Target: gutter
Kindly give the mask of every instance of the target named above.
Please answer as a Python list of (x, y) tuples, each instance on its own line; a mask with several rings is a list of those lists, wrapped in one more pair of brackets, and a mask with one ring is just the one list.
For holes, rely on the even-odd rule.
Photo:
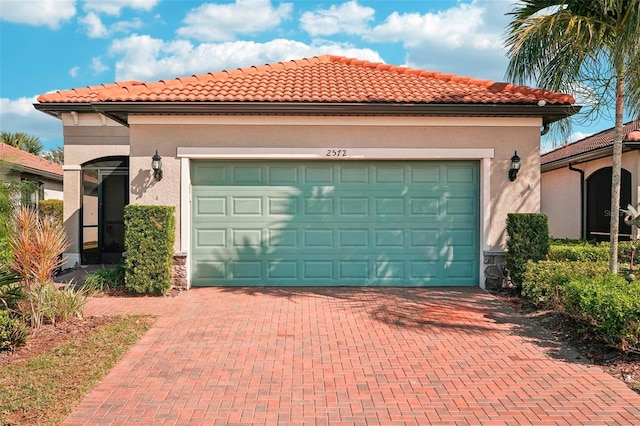
[(584, 170), (575, 168), (573, 166), (570, 162), (568, 165), (568, 169), (572, 171), (580, 173), (580, 233), (580, 237), (583, 241), (586, 237), (586, 211), (584, 199), (585, 199), (585, 174)]
[(224, 102), (133, 101), (129, 102), (63, 103), (37, 103), (33, 106), (38, 110), (59, 118), (62, 112), (99, 112), (126, 126), (129, 113), (152, 114), (194, 114), (255, 115), (259, 114), (292, 115), (346, 115), (399, 116), (514, 116), (543, 117), (543, 126), (576, 113), (580, 110), (581, 106), (569, 105), (557, 105), (485, 104), (389, 103), (369, 103), (287, 102)]

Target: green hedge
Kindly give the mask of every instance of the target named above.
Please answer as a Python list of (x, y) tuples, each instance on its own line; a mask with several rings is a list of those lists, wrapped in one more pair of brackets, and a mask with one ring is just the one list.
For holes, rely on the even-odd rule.
[(59, 222), (59, 223), (63, 223), (63, 200), (42, 200), (38, 202), (40, 214), (44, 217), (48, 217), (53, 218)]
[(609, 244), (592, 244), (588, 243), (576, 244), (571, 244), (561, 243), (563, 244), (552, 243), (549, 248), (548, 259), (554, 261), (569, 261), (592, 262), (607, 262), (609, 258)]
[(591, 330), (609, 344), (624, 350), (632, 348), (640, 350), (640, 283), (636, 282), (629, 284), (621, 277), (617, 275), (607, 274), (599, 277), (575, 279), (566, 284), (563, 290), (564, 307), (567, 312), (586, 321), (590, 326)]
[(513, 213), (508, 215), (506, 228), (509, 237), (507, 241), (507, 252), (505, 256), (506, 266), (509, 272), (512, 283), (519, 289), (522, 285), (523, 274), (528, 260), (537, 261), (545, 259), (549, 250), (549, 233), (547, 216), (543, 214), (517, 214)]
[(175, 225), (174, 206), (169, 206), (127, 205), (124, 212), (125, 220), (125, 286), (129, 292), (136, 293), (161, 294), (170, 289), (173, 252), (175, 236)]
[[(608, 242), (603, 242), (599, 243), (580, 240), (560, 240), (558, 241), (552, 241), (549, 247), (548, 259), (556, 261), (580, 261), (589, 262), (608, 261), (610, 246)], [(622, 267), (628, 267), (630, 260), (632, 248), (632, 243), (628, 241), (619, 242), (618, 261)], [(640, 265), (640, 243), (636, 243), (636, 255), (634, 261), (634, 265)]]
[(609, 270), (607, 261), (589, 262), (565, 261), (550, 261), (545, 260), (537, 262), (528, 261), (525, 272), (523, 276), (522, 289), (521, 294), (526, 297), (535, 305), (539, 307), (556, 308), (562, 304), (561, 295), (561, 291), (566, 284), (573, 279), (580, 278), (586, 278), (602, 276), (607, 274)]

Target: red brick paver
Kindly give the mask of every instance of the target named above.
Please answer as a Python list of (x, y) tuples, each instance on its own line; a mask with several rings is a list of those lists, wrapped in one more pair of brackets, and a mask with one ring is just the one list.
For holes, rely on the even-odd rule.
[(640, 396), (599, 368), (582, 364), (576, 353), (558, 343), (490, 295), (476, 288), (426, 289), (384, 288), (212, 288), (192, 290), (175, 298), (96, 299), (89, 302), (86, 314), (154, 313), (160, 316), (156, 323), (64, 422), (68, 424), (167, 424), (190, 425), (233, 424), (563, 424), (640, 424)]

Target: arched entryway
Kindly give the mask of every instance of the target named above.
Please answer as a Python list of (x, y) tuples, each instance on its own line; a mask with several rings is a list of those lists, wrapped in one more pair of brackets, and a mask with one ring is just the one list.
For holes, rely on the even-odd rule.
[[(594, 172), (586, 181), (587, 184), (586, 193), (587, 239), (601, 241), (608, 241), (610, 237), (611, 184), (612, 178), (612, 167), (605, 167)], [(632, 202), (631, 197), (631, 173), (622, 168), (621, 179), (620, 208), (625, 208)], [(619, 240), (629, 240), (631, 236), (631, 229), (622, 221), (620, 221), (619, 236)]]
[(124, 251), (124, 207), (129, 201), (129, 157), (107, 157), (91, 161), (82, 165), (82, 179), (83, 185), (81, 223), (81, 254), (82, 264), (103, 263), (114, 263), (121, 259)]

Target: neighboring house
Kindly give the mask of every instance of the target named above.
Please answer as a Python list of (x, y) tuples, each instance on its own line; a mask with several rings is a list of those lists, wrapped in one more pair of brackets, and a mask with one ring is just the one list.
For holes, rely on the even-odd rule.
[[(129, 203), (175, 206), (177, 223), (175, 248), (177, 264), (187, 256), (186, 285), (258, 285), (485, 286), (485, 268), (505, 247), (505, 220), (510, 212), (540, 212), (540, 128), (578, 111), (571, 95), (330, 55), (149, 83), (129, 81), (56, 92), (40, 96), (35, 107), (62, 120), (65, 142), (65, 224), (72, 244), (67, 255), (69, 263), (113, 260), (123, 249), (123, 206)], [(82, 216), (87, 201), (100, 207), (97, 222)], [(98, 227), (98, 251), (87, 256), (88, 235)], [(509, 179), (510, 166), (516, 150), (522, 165), (515, 181)], [(162, 158), (162, 180), (156, 180), (151, 166), (156, 151)], [(96, 180), (98, 190), (85, 182), (88, 175)]]
[(36, 204), (41, 200), (54, 199), (63, 200), (63, 168), (59, 164), (49, 161), (37, 156), (4, 143), (0, 143), (0, 162), (4, 163), (0, 168), (0, 173), (3, 179), (10, 181), (20, 181), (33, 183), (25, 187), (29, 189), (23, 193), (21, 202), (32, 205)]
[[(609, 241), (610, 223), (612, 160), (612, 152), (614, 133), (613, 128), (593, 135), (547, 153), (541, 156), (541, 211), (549, 216), (550, 235), (557, 238), (583, 239)], [(635, 206), (639, 203), (640, 183), (638, 179), (640, 171), (640, 120), (628, 122), (624, 126), (620, 206), (625, 209), (630, 204)], [(620, 221), (620, 240), (630, 240), (631, 228)]]

